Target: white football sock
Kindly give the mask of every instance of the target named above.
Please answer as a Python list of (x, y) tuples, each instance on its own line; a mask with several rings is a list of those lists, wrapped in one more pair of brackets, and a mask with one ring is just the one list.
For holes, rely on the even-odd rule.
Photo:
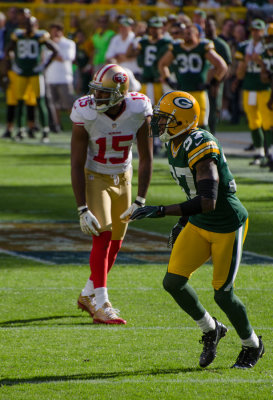
[(216, 326), (215, 320), (211, 317), (209, 313), (206, 310), (204, 317), (199, 320), (195, 321), (199, 327), (202, 331), (204, 333), (206, 333), (210, 331), (215, 330)]
[(94, 294), (95, 292), (94, 293), (94, 288), (93, 281), (89, 279), (88, 280), (86, 284), (81, 293), (82, 296), (90, 296)]
[(108, 292), (106, 287), (102, 287), (94, 289), (95, 293), (96, 303), (96, 311), (100, 308), (102, 307), (105, 302), (109, 302), (108, 296)]
[(258, 348), (259, 346), (259, 340), (257, 336), (254, 331), (253, 331), (250, 337), (246, 339), (241, 339), (242, 345), (247, 347), (251, 347)]

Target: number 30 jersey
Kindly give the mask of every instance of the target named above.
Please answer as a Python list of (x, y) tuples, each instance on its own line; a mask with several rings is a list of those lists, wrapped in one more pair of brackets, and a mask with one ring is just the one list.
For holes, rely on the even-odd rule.
[(247, 219), (248, 213), (236, 195), (236, 185), (233, 177), (230, 171), (221, 146), (218, 141), (213, 135), (206, 131), (201, 129), (194, 129), (176, 151), (171, 140), (167, 146), (167, 153), (171, 174), (177, 183), (186, 193), (187, 199), (191, 199), (197, 195), (196, 174), (196, 165), (201, 160), (209, 158), (214, 159), (217, 166), (219, 177), (218, 197), (215, 210), (207, 213), (190, 216), (189, 220), (192, 224), (209, 231), (221, 233), (228, 233), (237, 230)]
[(149, 98), (143, 94), (135, 92), (129, 92), (124, 100), (124, 108), (120, 115), (114, 120), (104, 113), (100, 113), (90, 108), (90, 96), (85, 96), (77, 99), (74, 103), (70, 117), (75, 124), (84, 127), (88, 134), (89, 140), (86, 163), (85, 167), (89, 170), (104, 174), (118, 174), (123, 173), (131, 167), (132, 155), (132, 145), (136, 138), (137, 131), (142, 125), (146, 117), (152, 115), (152, 107)]

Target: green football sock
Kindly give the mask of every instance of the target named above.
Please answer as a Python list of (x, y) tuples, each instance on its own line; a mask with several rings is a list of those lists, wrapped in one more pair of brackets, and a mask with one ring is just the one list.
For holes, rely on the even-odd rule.
[(187, 283), (188, 279), (185, 277), (167, 272), (164, 278), (163, 283), (165, 290), (169, 292), (181, 308), (196, 321), (199, 320), (204, 316), (206, 311), (202, 305), (199, 301), (196, 293), (192, 287)]

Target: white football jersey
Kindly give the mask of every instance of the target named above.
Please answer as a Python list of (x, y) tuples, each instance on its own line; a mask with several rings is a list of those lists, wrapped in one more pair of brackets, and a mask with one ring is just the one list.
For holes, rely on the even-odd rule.
[(99, 113), (89, 107), (90, 97), (86, 96), (77, 99), (74, 103), (70, 117), (73, 123), (84, 127), (89, 136), (89, 142), (86, 163), (85, 167), (89, 170), (104, 174), (119, 174), (125, 172), (131, 167), (132, 155), (132, 145), (136, 137), (137, 132), (144, 122), (146, 116), (152, 115), (152, 108), (151, 103), (148, 97), (141, 93), (135, 92), (129, 92), (125, 98), (125, 106), (123, 112), (114, 120), (109, 117), (104, 113)]

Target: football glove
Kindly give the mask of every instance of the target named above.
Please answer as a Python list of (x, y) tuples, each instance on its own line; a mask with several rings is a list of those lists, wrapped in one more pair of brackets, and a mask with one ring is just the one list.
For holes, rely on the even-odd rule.
[(188, 222), (188, 217), (182, 216), (178, 221), (173, 227), (169, 235), (167, 247), (170, 248), (172, 248), (178, 236)]
[(120, 215), (121, 220), (125, 223), (129, 222), (130, 218), (130, 217), (138, 208), (143, 207), (144, 207), (145, 203), (145, 199), (139, 196), (137, 196), (135, 201), (124, 213)]
[(82, 207), (78, 207), (78, 212), (80, 220), (80, 226), (83, 233), (88, 234), (94, 234), (95, 236), (99, 236), (99, 232), (96, 230), (101, 228), (101, 227), (97, 219), (91, 212), (88, 208), (87, 206), (80, 206)]
[(146, 207), (139, 208), (133, 212), (133, 213), (130, 218), (130, 220), (137, 220), (145, 218), (156, 218), (165, 217), (165, 207), (163, 206), (144, 206)]

